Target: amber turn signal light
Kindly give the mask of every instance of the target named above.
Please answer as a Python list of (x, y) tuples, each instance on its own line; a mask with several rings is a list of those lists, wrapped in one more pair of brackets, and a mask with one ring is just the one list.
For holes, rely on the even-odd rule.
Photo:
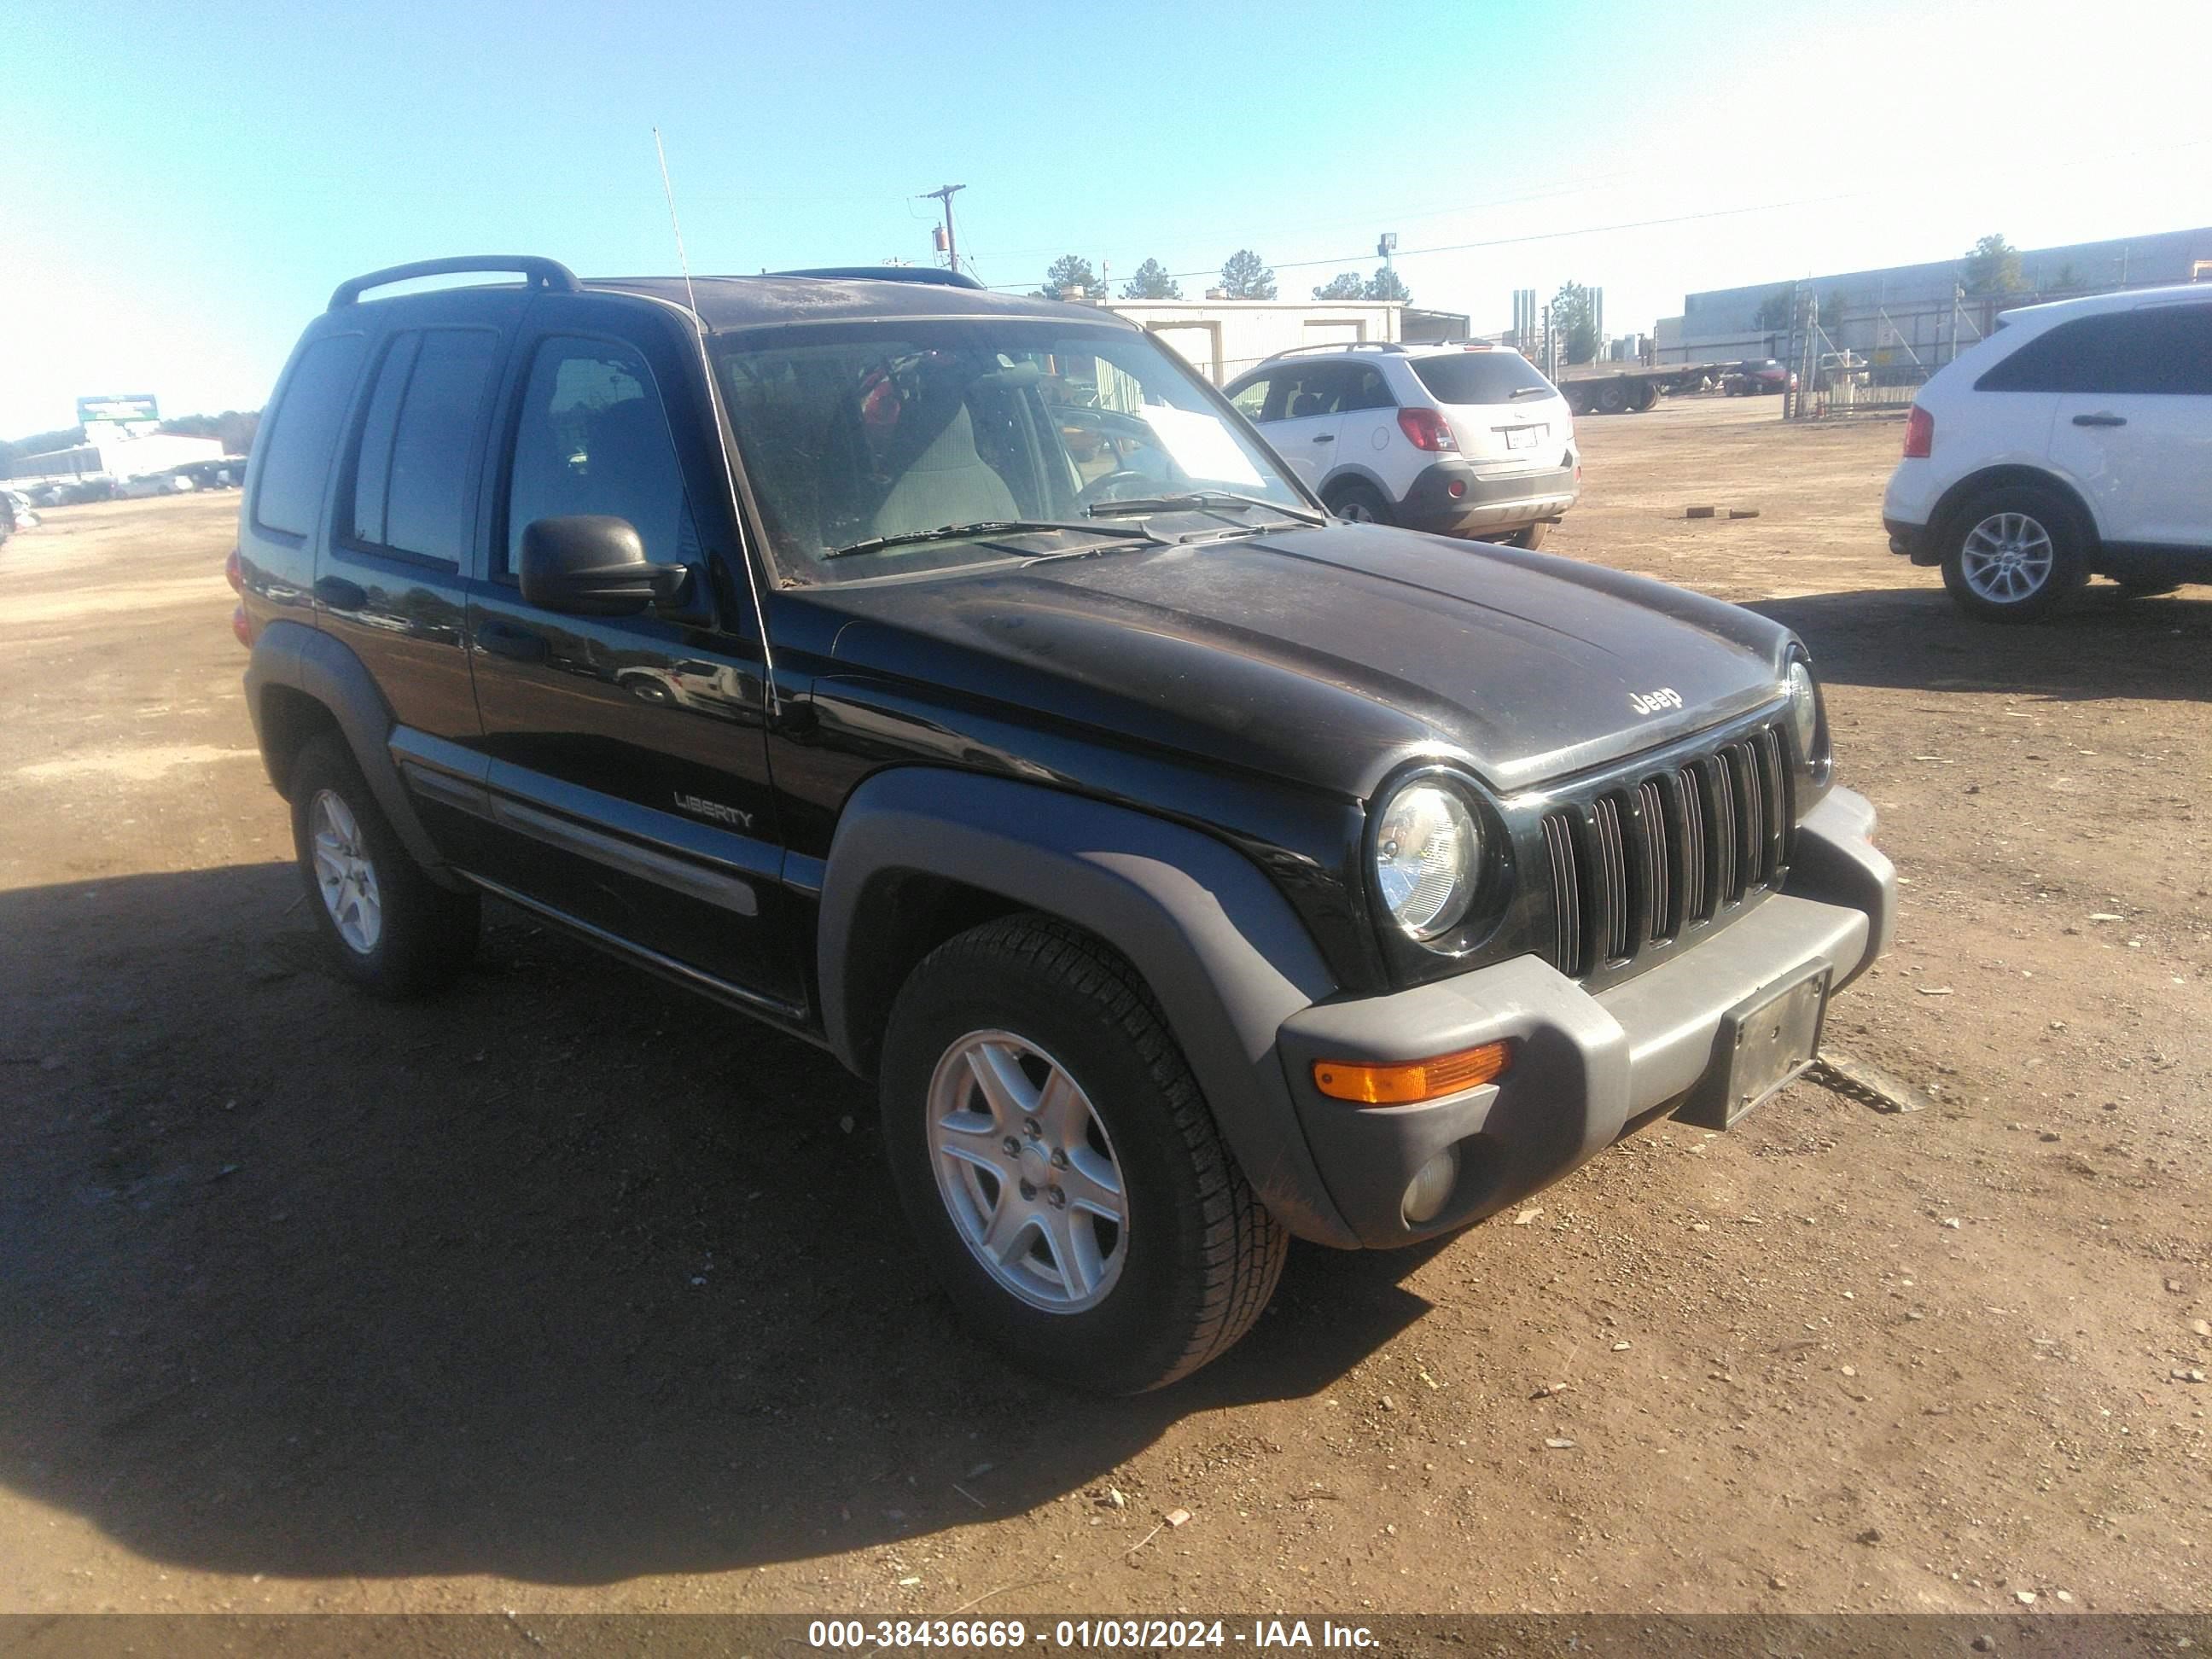
[(1512, 1045), (1509, 1041), (1499, 1041), (1416, 1061), (1384, 1065), (1376, 1065), (1322, 1060), (1313, 1063), (1315, 1085), (1328, 1097), (1369, 1105), (1404, 1104), (1430, 1100), (1493, 1081), (1510, 1067)]

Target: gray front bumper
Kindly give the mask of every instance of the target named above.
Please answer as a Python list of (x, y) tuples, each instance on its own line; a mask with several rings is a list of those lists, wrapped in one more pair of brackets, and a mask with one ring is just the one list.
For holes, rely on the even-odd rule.
[[(1895, 906), (1894, 869), (1869, 841), (1874, 811), (1861, 795), (1835, 788), (1802, 821), (1785, 890), (1756, 901), (1700, 945), (1595, 995), (1532, 956), (1386, 996), (1314, 1005), (1282, 1024), (1276, 1045), (1315, 1162), (1337, 1208), (1365, 1246), (1402, 1245), (1469, 1224), (1560, 1178), (1648, 1114), (1676, 1104), (1718, 1063), (1716, 1038), (1729, 1010), (1823, 963), (1838, 989), (1869, 965), (1888, 944)], [(1498, 1083), (1415, 1106), (1363, 1108), (1322, 1096), (1310, 1081), (1315, 1060), (1398, 1063), (1510, 1038), (1516, 1045), (1510, 1071)], [(1432, 1156), (1456, 1145), (1462, 1172), (1449, 1203), (1432, 1222), (1409, 1225), (1400, 1209), (1407, 1183)]]

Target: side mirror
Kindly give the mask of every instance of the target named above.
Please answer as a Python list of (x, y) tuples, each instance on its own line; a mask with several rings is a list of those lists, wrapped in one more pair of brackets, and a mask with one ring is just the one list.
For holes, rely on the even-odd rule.
[(568, 515), (538, 519), (526, 526), (521, 542), (519, 576), (522, 597), (527, 604), (553, 611), (586, 616), (633, 615), (653, 604), (675, 602), (681, 597), (691, 576), (686, 566), (649, 562), (638, 532), (626, 519), (601, 515)]

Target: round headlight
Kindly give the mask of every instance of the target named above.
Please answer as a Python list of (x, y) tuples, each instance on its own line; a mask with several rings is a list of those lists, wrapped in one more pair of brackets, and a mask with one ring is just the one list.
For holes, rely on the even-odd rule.
[(1799, 753), (1807, 766), (1816, 766), (1821, 758), (1816, 751), (1820, 714), (1818, 692), (1810, 670), (1803, 661), (1792, 661), (1788, 668), (1787, 686), (1790, 699), (1790, 715), (1797, 741)]
[(1397, 925), (1415, 939), (1430, 939), (1449, 930), (1463, 917), (1474, 895), (1480, 860), (1480, 833), (1474, 816), (1458, 793), (1435, 782), (1415, 781), (1399, 790), (1389, 801), (1377, 824), (1374, 855), (1376, 881), (1383, 899)]

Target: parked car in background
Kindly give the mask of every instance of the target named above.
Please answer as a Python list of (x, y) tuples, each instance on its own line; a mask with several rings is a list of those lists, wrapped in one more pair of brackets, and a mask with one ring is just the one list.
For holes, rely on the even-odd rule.
[(188, 463), (172, 470), (189, 478), (195, 488), (204, 490), (242, 487), (246, 461), (246, 457), (225, 457), (218, 459)]
[(197, 488), (194, 480), (185, 471), (174, 468), (161, 471), (140, 475), (123, 480), (116, 492), (123, 499), (138, 499), (179, 493), (190, 493)]
[(9, 529), (18, 531), (36, 526), (41, 522), (40, 515), (27, 493), (9, 489), (0, 490), (0, 514), (4, 514)]
[(1777, 359), (1742, 362), (1723, 380), (1723, 389), (1729, 396), (1773, 395), (1796, 387), (1799, 377)]
[(1297, 349), (1272, 359), (1232, 380), (1224, 392), (1338, 517), (1534, 547), (1579, 495), (1580, 471), (1571, 409), (1559, 390), (1516, 351), (1492, 346), (1363, 343)]
[[(400, 267), (345, 283), (306, 331), (270, 404), (233, 557), (248, 703), (270, 781), (289, 805), (304, 896), (336, 969), (373, 994), (427, 994), (466, 967), (486, 893), (823, 1049), (878, 1089), (888, 1171), (918, 1249), (971, 1326), (1019, 1364), (1079, 1387), (1129, 1392), (1169, 1382), (1227, 1349), (1266, 1309), (1293, 1235), (1349, 1249), (1433, 1240), (1551, 1183), (1662, 1112), (1719, 1131), (1812, 1064), (1828, 1001), (1881, 953), (1895, 900), (1867, 801), (1836, 783), (1819, 690), (1803, 644), (1772, 619), (1599, 565), (1332, 519), (1217, 391), (1151, 334), (1103, 310), (990, 294), (955, 274), (581, 280), (552, 260), (484, 258)], [(1474, 429), (1553, 424), (1548, 390), (1508, 356), (1420, 355), (1418, 364), (1490, 364), (1497, 374), (1411, 379)], [(386, 283), (519, 265), (527, 281), (368, 298)], [(1445, 417), (1409, 386), (1376, 427), (1432, 432)], [(1415, 365), (1365, 352), (1292, 360), (1292, 374)]]
[(1892, 549), (1921, 565), (1940, 565), (1949, 592), (1970, 615), (2009, 622), (2045, 615), (2096, 574), (2111, 576), (2133, 594), (2161, 593), (2183, 582), (2212, 580), (2212, 289), (2190, 285), (2079, 298), (2007, 312), (1996, 331), (1941, 370), (1918, 392), (1881, 512)]

